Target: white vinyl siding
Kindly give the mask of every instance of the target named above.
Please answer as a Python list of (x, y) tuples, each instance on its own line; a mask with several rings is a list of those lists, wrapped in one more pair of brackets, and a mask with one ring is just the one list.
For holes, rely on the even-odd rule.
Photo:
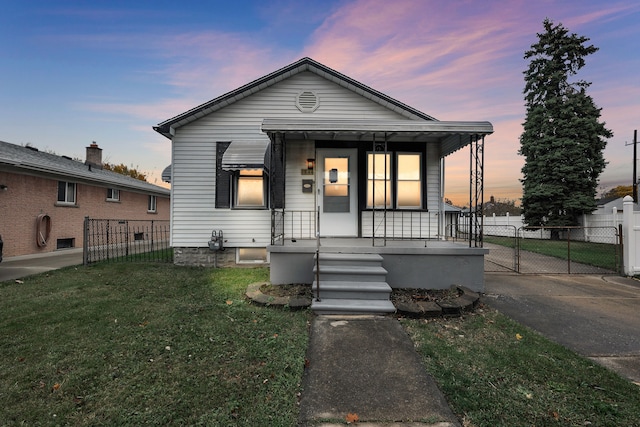
[[(172, 216), (172, 245), (178, 247), (206, 247), (212, 230), (223, 230), (227, 247), (264, 247), (270, 243), (270, 210), (243, 210), (215, 209), (216, 141), (252, 140), (267, 137), (260, 129), (264, 118), (292, 119), (307, 118), (398, 120), (407, 118), (311, 72), (302, 72), (187, 125), (178, 128), (173, 139)], [(301, 193), (302, 179), (316, 179), (300, 172), (306, 159), (314, 157), (313, 141), (286, 141), (286, 210), (314, 210), (315, 202), (314, 193)], [(319, 107), (312, 113), (303, 113), (296, 107), (296, 97), (302, 91), (313, 91), (319, 97)]]

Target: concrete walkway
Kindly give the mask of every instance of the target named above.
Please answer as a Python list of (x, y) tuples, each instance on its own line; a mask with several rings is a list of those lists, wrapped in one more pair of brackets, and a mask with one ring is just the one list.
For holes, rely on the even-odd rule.
[(617, 372), (640, 385), (640, 280), (610, 275), (522, 275), (495, 273), (486, 273), (484, 302), (517, 321), (537, 331), (546, 337)]
[(310, 342), (307, 354), (307, 368), (305, 372), (300, 410), (299, 426), (332, 426), (343, 425), (349, 413), (358, 415), (358, 426), (419, 426), (456, 427), (460, 425), (431, 376), (427, 373), (409, 337), (395, 318), (374, 316), (350, 317), (330, 316), (315, 316), (311, 326)]
[(7, 258), (6, 256), (0, 264), (0, 282), (5, 281), (19, 279), (27, 276), (57, 269), (68, 266), (79, 265), (83, 264), (83, 253), (82, 249), (66, 249), (43, 254), (19, 256)]

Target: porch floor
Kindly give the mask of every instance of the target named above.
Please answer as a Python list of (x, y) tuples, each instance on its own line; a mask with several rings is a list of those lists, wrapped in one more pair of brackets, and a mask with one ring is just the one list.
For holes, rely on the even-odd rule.
[[(383, 267), (388, 271), (387, 282), (392, 288), (415, 288), (446, 289), (453, 285), (461, 285), (482, 293), (484, 286), (484, 256), (489, 249), (469, 247), (468, 241), (458, 242), (435, 240), (387, 240), (384, 246), (384, 239), (360, 238), (325, 238), (320, 238), (320, 259), (323, 253), (344, 253), (377, 254), (383, 256)], [(315, 279), (313, 273), (314, 259), (317, 243), (315, 239), (286, 240), (281, 244), (268, 246), (271, 267), (270, 275), (272, 284), (312, 283)]]

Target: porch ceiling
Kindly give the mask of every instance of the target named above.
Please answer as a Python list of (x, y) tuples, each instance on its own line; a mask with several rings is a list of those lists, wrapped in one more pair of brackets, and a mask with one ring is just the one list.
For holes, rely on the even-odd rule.
[(473, 136), (482, 137), (493, 133), (493, 127), (491, 123), (486, 121), (475, 122), (461, 121), (434, 121), (396, 120), (383, 121), (359, 120), (328, 120), (264, 119), (262, 125), (262, 131), (268, 134), (272, 140), (275, 134), (283, 134), (289, 139), (372, 141), (374, 136), (377, 141), (404, 142), (435, 142), (441, 145), (441, 157), (445, 157), (470, 143)]

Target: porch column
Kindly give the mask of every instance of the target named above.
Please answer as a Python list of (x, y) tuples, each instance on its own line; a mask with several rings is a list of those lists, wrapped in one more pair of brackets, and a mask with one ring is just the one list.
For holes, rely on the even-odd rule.
[(270, 203), (271, 209), (285, 209), (285, 171), (284, 167), (285, 163), (284, 136), (280, 133), (271, 135), (271, 150), (269, 175), (270, 177), (270, 190), (271, 198)]

